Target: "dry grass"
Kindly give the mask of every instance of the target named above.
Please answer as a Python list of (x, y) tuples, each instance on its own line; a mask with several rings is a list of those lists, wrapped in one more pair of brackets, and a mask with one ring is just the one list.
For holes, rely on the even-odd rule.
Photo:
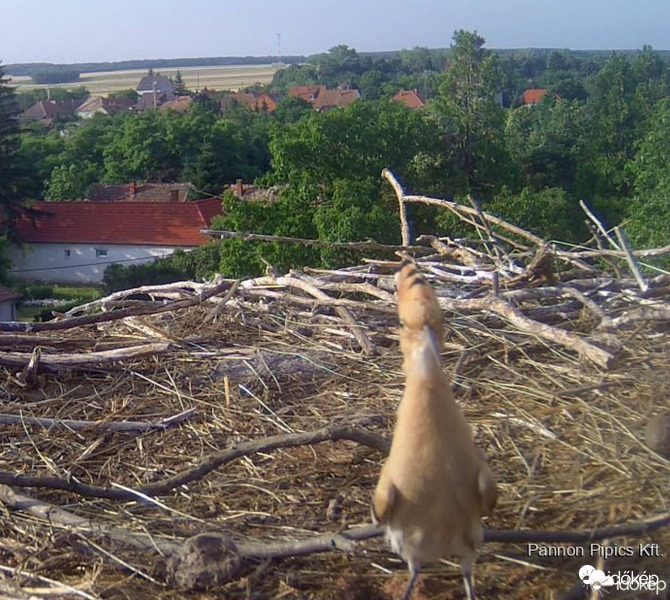
[[(229, 65), (219, 66), (172, 68), (163, 68), (155, 72), (172, 78), (180, 71), (187, 89), (192, 90), (201, 90), (205, 88), (217, 90), (235, 90), (256, 84), (265, 85), (269, 84), (279, 67), (272, 65), (246, 65), (240, 66)], [(105, 96), (112, 92), (134, 88), (138, 85), (139, 81), (148, 72), (144, 69), (118, 71), (83, 73), (79, 81), (65, 84), (34, 84), (30, 76), (18, 76), (12, 77), (11, 85), (16, 87), (19, 92), (35, 89), (58, 88), (73, 89), (83, 85), (93, 95), (100, 95)]]
[[(4, 472), (57, 477), (101, 485), (134, 488), (169, 477), (238, 442), (289, 432), (300, 432), (374, 415), (370, 429), (390, 438), (403, 383), (392, 304), (356, 292), (330, 292), (334, 297), (348, 298), (357, 322), (378, 352), (367, 357), (331, 308), (295, 304), (288, 295), (274, 299), (252, 294), (251, 290), (277, 291), (271, 285), (242, 286), (213, 322), (207, 319), (212, 304), (166, 313), (42, 334), (60, 341), (57, 347), (41, 342), (42, 353), (135, 343), (148, 337), (146, 325), (178, 342), (170, 354), (104, 367), (42, 374), (32, 387), (22, 382), (15, 369), (0, 370), (3, 414), (90, 420), (157, 420), (193, 407), (197, 413), (179, 426), (140, 435), (1, 425), (0, 467)], [(559, 346), (522, 332), (489, 312), (446, 312), (448, 332), (444, 362), (449, 371), (458, 363), (457, 397), (499, 480), (500, 499), (488, 528), (576, 531), (637, 520), (670, 510), (670, 462), (646, 448), (642, 434), (648, 418), (668, 408), (670, 377), (670, 338), (667, 321), (634, 323), (610, 332), (622, 347), (609, 371), (595, 366)], [(336, 531), (369, 522), (369, 504), (383, 458), (380, 452), (350, 441), (286, 449), (244, 457), (152, 501), (106, 501), (49, 489), (29, 489), (25, 493), (73, 513), (160, 539), (180, 541), (202, 531), (222, 531), (239, 541), (274, 541), (305, 538), (319, 532)], [(165, 561), (156, 552), (131, 550), (123, 544), (4, 508), (0, 529), (0, 565), (72, 586), (98, 599), (287, 598), (385, 600), (397, 598), (406, 580), (405, 566), (377, 540), (359, 543), (351, 553), (334, 552), (251, 565), (240, 578), (208, 591), (186, 593), (166, 583)], [(554, 599), (577, 583), (579, 566), (596, 558), (548, 558), (528, 555), (528, 545), (486, 544), (477, 563), (476, 584), (481, 597)], [(617, 538), (610, 545), (636, 546), (644, 540), (658, 543), (665, 558), (624, 557), (608, 560), (606, 569), (645, 571), (669, 581), (670, 531), (666, 527), (640, 539)], [(462, 597), (461, 577), (454, 565), (440, 564), (427, 567), (414, 598), (435, 600)], [(594, 315), (581, 308), (553, 314), (554, 325), (584, 333), (595, 330)], [(371, 273), (380, 290), (390, 287), (391, 267), (382, 264), (350, 271), (352, 281)], [(38, 584), (23, 576), (10, 577), (0, 570), (0, 586), (23, 584), (41, 598)], [(323, 273), (316, 279), (323, 287), (344, 277)], [(640, 593), (615, 592), (617, 598), (641, 598)], [(555, 302), (544, 299), (531, 304), (550, 308)], [(443, 297), (452, 288), (438, 284)]]

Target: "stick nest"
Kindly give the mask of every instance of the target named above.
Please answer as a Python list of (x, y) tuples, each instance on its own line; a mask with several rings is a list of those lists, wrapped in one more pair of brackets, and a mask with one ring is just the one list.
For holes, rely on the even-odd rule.
[[(187, 587), (194, 598), (353, 598), (377, 600), (398, 598), (407, 576), (404, 565), (377, 539), (353, 544), (349, 550), (239, 563), (237, 545), (272, 546), (369, 523), (369, 504), (384, 455), (382, 446), (345, 440), (246, 453), (157, 496), (133, 499), (132, 491), (167, 480), (235, 447), (275, 436), (298, 434), (347, 423), (389, 441), (403, 385), (392, 280), (397, 261), (373, 260), (339, 271), (309, 270), (245, 281), (187, 282), (118, 293), (67, 314), (63, 319), (0, 335), (2, 416), (21, 416), (21, 421), (2, 425), (0, 457), (4, 506), (0, 530), (0, 590), (8, 597), (183, 598)], [(644, 442), (648, 421), (668, 410), (670, 347), (667, 275), (653, 277), (643, 293), (634, 280), (590, 259), (561, 260), (551, 248), (493, 251), (493, 245), (430, 239), (417, 263), (438, 291), (448, 332), (442, 363), (453, 378), (457, 398), (499, 481), (499, 503), (487, 528), (576, 531), (640, 520), (669, 510), (670, 461)], [(598, 559), (529, 557), (527, 544), (484, 544), (476, 568), (476, 588), (483, 597), (554, 598), (577, 583), (579, 566)], [(644, 570), (669, 580), (670, 533), (666, 527), (641, 538), (618, 538), (609, 544), (630, 547), (649, 541), (657, 543), (667, 559), (632, 557), (608, 560), (605, 568)], [(427, 566), (414, 598), (461, 598), (461, 578), (452, 564)], [(23, 488), (19, 475), (50, 481), (74, 482), (132, 495), (125, 498), (101, 498), (43, 484)], [(8, 498), (14, 490), (80, 519), (80, 525), (64, 523), (55, 512), (38, 513)], [(79, 526), (86, 520), (151, 541), (140, 549), (115, 536)], [(144, 431), (119, 431), (103, 427), (116, 422), (158, 423), (180, 413), (183, 420)], [(176, 570), (173, 565), (202, 561), (203, 553), (224, 566), (212, 576), (211, 562), (197, 574)], [(152, 346), (148, 355), (124, 358), (124, 349)], [(103, 351), (116, 351), (112, 359), (85, 360)], [(610, 356), (604, 361), (588, 354), (591, 347)], [(30, 422), (31, 418), (53, 419), (49, 427)], [(82, 427), (69, 427), (66, 420), (92, 422)], [(564, 331), (585, 345), (565, 343)], [(51, 359), (75, 356), (66, 366)]]

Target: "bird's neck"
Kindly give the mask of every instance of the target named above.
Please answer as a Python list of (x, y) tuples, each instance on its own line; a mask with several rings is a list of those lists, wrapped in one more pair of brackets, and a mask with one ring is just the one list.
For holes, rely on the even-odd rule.
[(403, 353), (404, 357), (403, 368), (408, 381), (413, 380), (422, 380), (428, 383), (441, 380), (444, 376), (440, 363), (439, 346), (438, 342), (434, 333), (428, 326), (424, 326), (419, 332), (414, 332), (405, 341), (403, 345)]

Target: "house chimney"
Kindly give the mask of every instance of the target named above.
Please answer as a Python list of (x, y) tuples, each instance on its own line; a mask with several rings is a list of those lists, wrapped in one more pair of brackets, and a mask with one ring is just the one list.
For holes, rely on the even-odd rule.
[(243, 184), (243, 180), (241, 179), (237, 179), (236, 182), (236, 195), (241, 198), (242, 198), (244, 193)]
[(170, 192), (170, 201), (173, 202), (179, 202), (179, 190), (177, 189), (171, 189)]
[(133, 181), (130, 186), (130, 192), (131, 198), (134, 198), (136, 194), (137, 190), (137, 186), (135, 181)]

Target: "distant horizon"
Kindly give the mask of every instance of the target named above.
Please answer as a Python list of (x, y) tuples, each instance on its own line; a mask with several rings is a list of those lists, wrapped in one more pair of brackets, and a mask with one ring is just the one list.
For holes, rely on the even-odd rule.
[(557, 2), (530, 0), (414, 0), (410, 3), (403, 0), (330, 0), (291, 0), (281, 3), (269, 0), (257, 0), (253, 3), (200, 0), (186, 4), (180, 0), (116, 0), (112, 3), (91, 4), (88, 0), (32, 0), (28, 2), (5, 2), (2, 14), (5, 25), (0, 43), (0, 60), (4, 65), (35, 63), (67, 64), (153, 60), (160, 56), (212, 57), (233, 56), (309, 56), (343, 43), (361, 52), (389, 52), (417, 47), (444, 48), (451, 46), (454, 31), (461, 29), (478, 32), (486, 41), (486, 47), (499, 50), (543, 48), (588, 51), (639, 50), (646, 44), (662, 51), (669, 46), (670, 2), (666, 0), (645, 0), (640, 4), (626, 0), (564, 0)]
[[(322, 51), (308, 54), (285, 54), (281, 55), (273, 54), (206, 55), (158, 57), (113, 59), (107, 60), (80, 60), (72, 62), (29, 61), (23, 62), (5, 62), (0, 56), (0, 65), (5, 68), (9, 66), (44, 65), (73, 66), (91, 64), (115, 64), (128, 62), (167, 61), (229, 59), (254, 59), (263, 58), (278, 59), (298, 57), (308, 58), (312, 56), (328, 52), (330, 48)], [(613, 53), (618, 52), (629, 53), (642, 51), (645, 46), (652, 46), (649, 44), (634, 48), (581, 48), (577, 49), (567, 47), (533, 46), (495, 47), (486, 46), (487, 49), (493, 52), (500, 51), (508, 52), (529, 50), (534, 51), (550, 51), (584, 53)], [(388, 50), (374, 50), (362, 51), (352, 46), (359, 54), (393, 53), (418, 48), (425, 48), (432, 51), (448, 50), (451, 45), (439, 47), (415, 46), (411, 48), (400, 48)], [(670, 53), (670, 49), (651, 47), (661, 53)]]

